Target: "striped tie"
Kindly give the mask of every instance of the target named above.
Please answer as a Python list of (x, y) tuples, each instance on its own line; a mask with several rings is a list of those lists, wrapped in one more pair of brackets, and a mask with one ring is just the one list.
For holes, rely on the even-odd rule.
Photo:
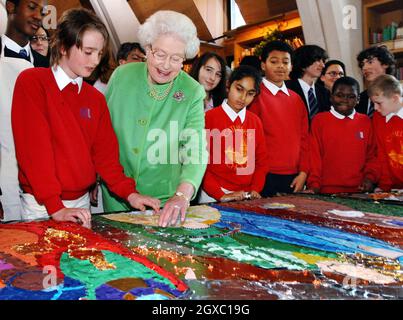
[(317, 100), (314, 94), (313, 89), (314, 88), (310, 88), (308, 92), (309, 107), (310, 111), (309, 114), (310, 120), (318, 111), (318, 105)]

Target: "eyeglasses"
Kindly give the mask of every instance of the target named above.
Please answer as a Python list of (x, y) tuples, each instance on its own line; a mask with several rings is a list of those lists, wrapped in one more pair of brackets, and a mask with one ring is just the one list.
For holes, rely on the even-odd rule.
[(182, 56), (178, 55), (169, 55), (164, 51), (160, 49), (153, 50), (151, 46), (150, 45), (151, 52), (154, 58), (159, 62), (165, 62), (168, 57), (169, 57), (169, 61), (171, 65), (181, 65), (184, 61), (186, 58)]
[(338, 72), (332, 71), (325, 74), (328, 75), (332, 77), (337, 77), (335, 76), (343, 77), (344, 75), (344, 73), (342, 72)]
[(50, 39), (49, 37), (45, 36), (33, 36), (29, 39), (34, 42), (38, 42), (39, 40), (42, 41), (49, 41)]
[(353, 94), (345, 94), (341, 93), (337, 93), (335, 94), (334, 95), (334, 96), (340, 99), (344, 99), (353, 100), (357, 99), (357, 95)]

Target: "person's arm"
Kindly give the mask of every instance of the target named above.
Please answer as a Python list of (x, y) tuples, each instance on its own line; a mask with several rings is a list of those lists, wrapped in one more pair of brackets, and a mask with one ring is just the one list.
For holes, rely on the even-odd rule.
[(99, 123), (96, 136), (92, 150), (92, 155), (96, 170), (106, 184), (109, 190), (129, 203), (132, 207), (144, 211), (146, 206), (153, 208), (157, 213), (159, 210), (160, 201), (151, 197), (140, 195), (135, 188), (135, 181), (125, 175), (123, 167), (120, 163), (119, 156), (119, 147), (117, 138), (112, 125), (108, 108), (107, 108), (105, 99), (103, 97), (100, 101), (102, 112)]
[[(263, 189), (265, 182), (266, 177), (268, 170), (268, 152), (266, 144), (264, 135), (263, 126), (259, 118), (255, 120), (257, 120), (256, 124), (254, 145), (255, 151), (255, 168), (252, 179), (252, 183), (250, 189), (251, 192), (255, 192), (252, 195), (253, 198), (257, 198), (256, 193), (260, 193)], [(248, 160), (249, 162), (249, 155)]]
[(14, 92), (11, 118), (16, 152), (16, 156), (20, 170), (28, 181), (38, 202), (44, 204), (47, 210), (50, 215), (64, 208), (61, 198), (61, 185), (57, 178), (54, 153), (52, 145), (52, 130), (47, 120), (46, 111), (47, 103), (51, 103), (46, 95), (46, 89), (41, 84), (37, 74), (33, 74), (30, 69), (21, 73), (16, 82)]
[(366, 161), (364, 169), (364, 178), (359, 188), (362, 192), (372, 192), (374, 188), (375, 184), (379, 179), (380, 166), (376, 156), (377, 150), (376, 142), (373, 131), (371, 126), (368, 133), (369, 134), (368, 139), (368, 143), (366, 151)]
[(220, 200), (225, 194), (222, 190), (220, 185), (214, 176), (209, 170), (209, 168), (210, 164), (209, 164), (206, 171), (203, 181), (203, 189), (207, 194), (215, 199), (215, 200), (220, 201)]
[(322, 162), (321, 151), (323, 147), (322, 142), (318, 119), (313, 119), (311, 126), (311, 130), (309, 138), (309, 148), (310, 169), (309, 176), (307, 181), (307, 185), (309, 189), (316, 193), (318, 193), (321, 187), (322, 166)]
[(301, 145), (300, 156), (299, 173), (293, 181), (290, 186), (294, 188), (294, 192), (299, 192), (303, 190), (306, 180), (307, 176), (309, 173), (309, 126), (308, 115), (305, 106), (300, 98), (299, 101), (301, 112)]
[(179, 180), (180, 182), (176, 189), (179, 192), (187, 192), (186, 197), (172, 196), (166, 203), (161, 213), (160, 221), (160, 225), (165, 227), (176, 223), (180, 211), (183, 222), (184, 221), (187, 207), (189, 206), (189, 201), (196, 196), (196, 191), (200, 185), (206, 169), (208, 156), (206, 148), (206, 140), (204, 127), (205, 125), (203, 100), (205, 96), (205, 91), (202, 86), (198, 86), (194, 96), (193, 95), (190, 108), (186, 117), (184, 129), (180, 135), (180, 151), (179, 159), (181, 159), (182, 168)]

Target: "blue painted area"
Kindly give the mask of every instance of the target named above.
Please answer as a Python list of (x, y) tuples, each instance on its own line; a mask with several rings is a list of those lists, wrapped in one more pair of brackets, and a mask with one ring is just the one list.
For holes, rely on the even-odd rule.
[(66, 277), (65, 276), (64, 283), (54, 288), (53, 290), (51, 289), (36, 291), (27, 290), (13, 287), (11, 283), (15, 280), (15, 278), (23, 274), (23, 272), (17, 274), (8, 280), (6, 284), (6, 287), (0, 290), (0, 300), (77, 300), (82, 297), (86, 296), (86, 292), (84, 287), (79, 281)]
[(307, 223), (293, 221), (251, 212), (246, 212), (228, 208), (224, 208), (217, 205), (212, 205), (221, 211), (221, 221), (213, 225), (222, 228), (226, 227), (228, 222), (232, 222), (241, 225), (241, 232), (252, 235), (271, 239), (295, 245), (337, 253), (346, 253), (350, 254), (357, 253), (363, 253), (369, 255), (375, 255), (358, 247), (361, 246), (368, 246), (376, 248), (391, 250), (402, 254), (398, 259), (401, 264), (403, 263), (403, 250), (393, 246), (381, 240), (326, 227), (318, 226)]

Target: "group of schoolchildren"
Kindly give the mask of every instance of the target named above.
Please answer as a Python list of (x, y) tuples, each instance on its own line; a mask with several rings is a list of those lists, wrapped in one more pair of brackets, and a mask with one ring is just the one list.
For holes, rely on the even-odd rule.
[[(327, 57), (323, 49), (316, 46), (305, 46), (297, 49), (295, 53), (285, 42), (273, 41), (265, 46), (260, 56), (264, 77), (261, 82), (255, 71), (250, 67), (241, 66), (233, 71), (228, 83), (228, 98), (221, 106), (206, 113), (206, 128), (208, 133), (210, 158), (203, 184), (202, 203), (205, 199), (220, 201), (252, 199), (283, 193), (299, 192), (307, 188), (307, 192), (330, 194), (363, 192), (386, 191), (403, 188), (403, 108), (402, 87), (397, 79), (387, 74), (390, 67), (377, 52), (384, 54), (385, 48), (372, 48), (365, 50), (357, 57), (365, 78), (369, 84), (368, 90), (360, 94), (360, 84), (352, 77), (340, 77), (334, 84), (330, 93), (323, 87), (318, 86), (315, 81), (320, 75)], [(227, 158), (219, 163), (213, 158), (217, 156), (217, 144), (224, 141), (214, 140), (214, 129), (232, 132), (234, 151), (226, 145), (220, 153)], [(361, 95), (368, 107), (361, 113), (356, 111)], [(252, 129), (256, 132), (252, 140), (246, 133)], [(240, 137), (240, 143), (236, 143), (237, 130)], [(222, 140), (228, 137), (228, 132), (220, 136)], [(372, 112), (371, 107), (378, 112), (371, 118)], [(239, 169), (254, 167), (253, 171)], [(294, 69), (290, 77), (292, 65)]]

